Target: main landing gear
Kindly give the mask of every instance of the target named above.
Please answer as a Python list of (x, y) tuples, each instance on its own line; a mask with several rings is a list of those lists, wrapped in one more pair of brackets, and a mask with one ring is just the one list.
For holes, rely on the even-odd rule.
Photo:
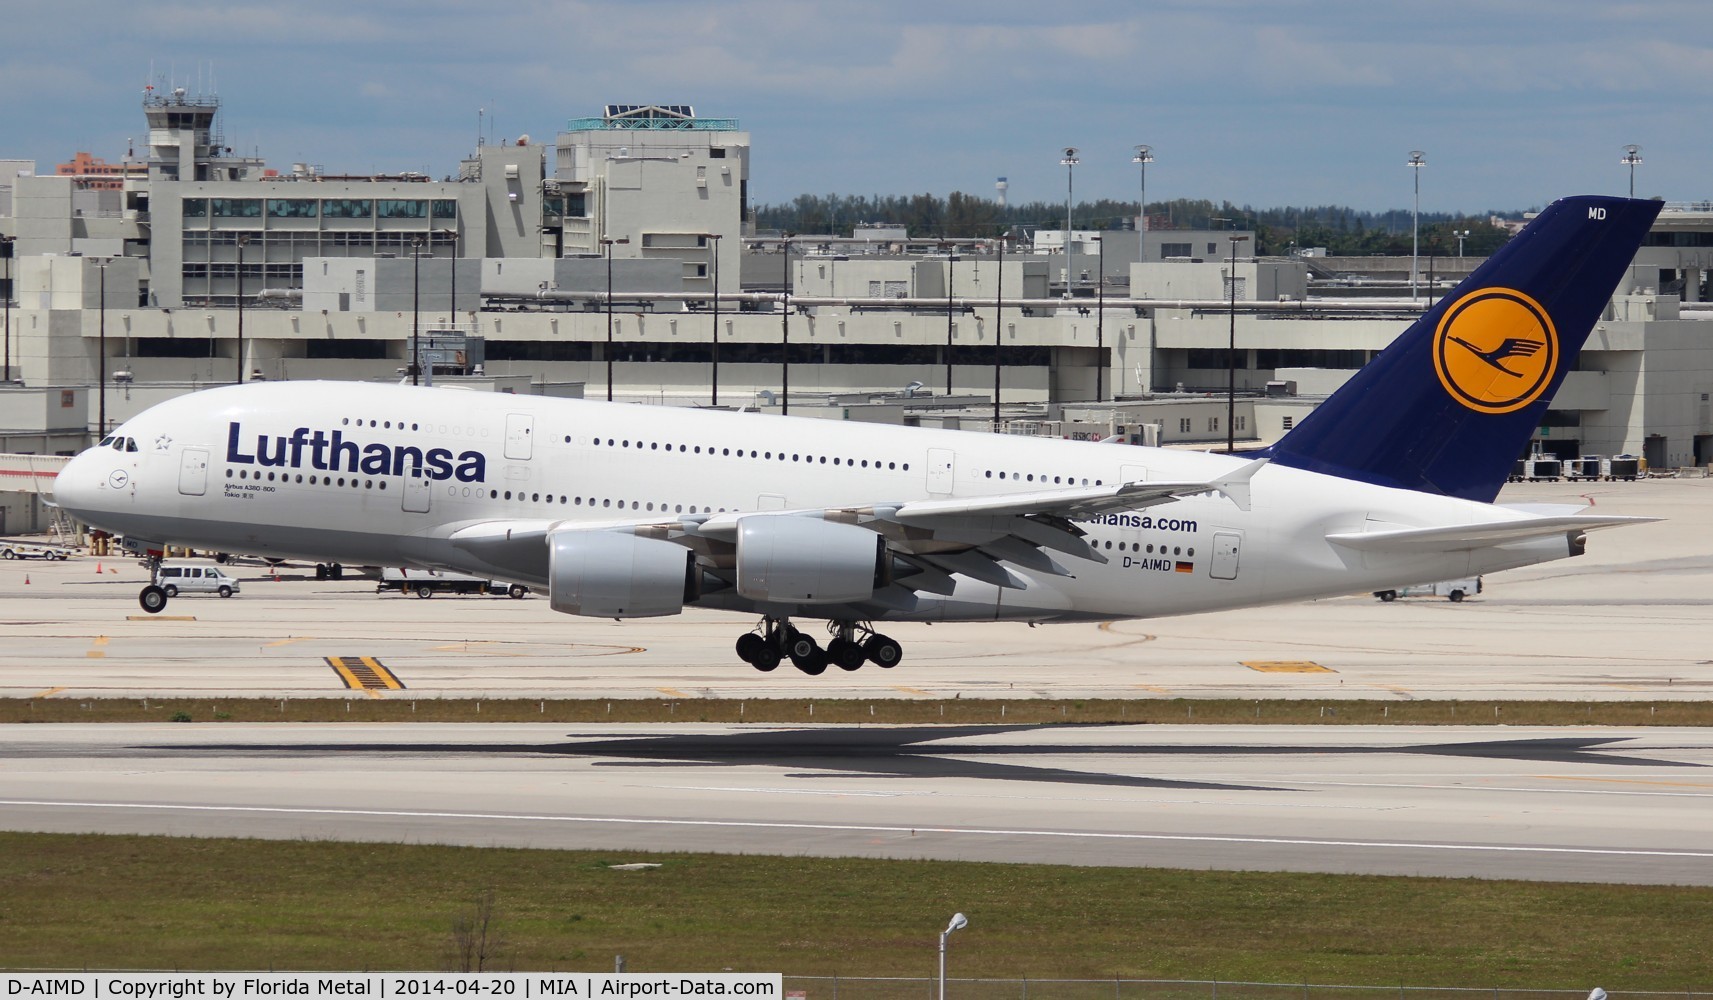
[[(810, 635), (792, 626), (788, 619), (766, 618), (761, 624), (761, 631), (746, 633), (737, 640), (736, 651), (739, 657), (761, 671), (771, 671), (787, 658), (800, 670), (812, 676), (823, 674), (830, 664), (847, 671), (853, 671), (871, 662), (884, 668), (894, 667), (902, 659), (902, 648), (895, 640), (852, 622), (829, 622), (832, 637), (824, 648)], [(867, 635), (859, 641), (856, 637), (859, 630)]]

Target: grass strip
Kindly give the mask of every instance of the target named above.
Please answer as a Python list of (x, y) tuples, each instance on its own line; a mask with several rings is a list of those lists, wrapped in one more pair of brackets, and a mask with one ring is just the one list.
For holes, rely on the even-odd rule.
[[(457, 968), (455, 924), (475, 915), (484, 896), (492, 901), (493, 971), (607, 971), (622, 953), (631, 971), (782, 971), (789, 975), (933, 976), (937, 935), (953, 911), (967, 912), (971, 925), (954, 939), (954, 975), (988, 978), (1131, 978), (1479, 987), (1687, 991), (1713, 983), (1713, 955), (1704, 938), (1713, 921), (1713, 890), (1698, 888), (879, 860), (535, 850), (162, 837), (0, 833), (0, 963), (12, 968), (429, 970)], [(658, 862), (657, 870), (613, 872), (610, 863)]]
[(1713, 701), (1616, 702), (1179, 699), (1073, 699), (1069, 700), (929, 699), (525, 699), (413, 698), (406, 692), (390, 692), (387, 697), (162, 699), (148, 698), (66, 698), (0, 699), (0, 723), (66, 722), (522, 722), (589, 723), (684, 722), (798, 724), (822, 723), (929, 724), (1221, 724), (1614, 726), (1713, 726)]

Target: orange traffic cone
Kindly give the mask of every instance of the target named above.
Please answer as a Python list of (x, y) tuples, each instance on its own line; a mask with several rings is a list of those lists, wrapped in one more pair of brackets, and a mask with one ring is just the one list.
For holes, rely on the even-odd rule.
[(97, 574), (100, 575), (103, 573), (102, 564), (98, 561), (97, 570)]
[(28, 574), (26, 574), (26, 578), (24, 582), (25, 585), (30, 585), (30, 578)]

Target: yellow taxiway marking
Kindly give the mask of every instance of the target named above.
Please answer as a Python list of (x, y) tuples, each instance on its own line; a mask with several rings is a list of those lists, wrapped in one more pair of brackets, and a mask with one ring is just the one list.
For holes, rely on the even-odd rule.
[(930, 692), (918, 688), (902, 685), (890, 685), (896, 690), (909, 694), (926, 697), (930, 696)]
[(198, 619), (194, 616), (141, 615), (131, 615), (127, 616), (127, 621), (162, 621), (185, 622), (192, 622)]
[(292, 637), (264, 644), (264, 648), (278, 647), (305, 641), (309, 641), (310, 637)]
[(105, 652), (103, 648), (109, 643), (110, 639), (106, 636), (97, 636), (93, 641), (93, 649), (86, 651), (86, 658), (105, 658)]
[[(454, 652), (469, 652), (479, 647), (488, 647), (509, 644), (498, 641), (478, 641), (474, 642), (463, 642), (430, 647), (431, 651)], [(482, 655), (490, 657), (501, 657), (526, 658), (537, 654), (527, 652), (483, 651)]]
[(405, 688), (393, 672), (371, 656), (338, 656), (323, 658), (335, 671), (348, 689), (366, 691), (373, 697), (380, 697), (379, 692), (385, 690), (399, 690)]
[(62, 686), (60, 687), (53, 687), (29, 696), (33, 698), (48, 698), (67, 689)]
[(1163, 694), (1168, 694), (1172, 693), (1171, 689), (1159, 685), (1143, 684), (1137, 684), (1132, 687), (1156, 693)]
[(692, 696), (675, 688), (667, 687), (657, 687), (658, 691), (671, 697), (684, 698), (691, 698)]
[(1336, 673), (1336, 671), (1311, 661), (1239, 661), (1242, 665), (1259, 672), (1286, 673)]

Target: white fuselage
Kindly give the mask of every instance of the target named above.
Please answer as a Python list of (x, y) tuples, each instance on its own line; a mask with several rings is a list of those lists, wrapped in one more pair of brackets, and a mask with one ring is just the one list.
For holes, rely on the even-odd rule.
[[(1245, 464), (1242, 458), (1203, 453), (711, 411), (370, 384), (299, 382), (212, 389), (155, 406), (113, 432), (114, 445), (91, 448), (68, 464), (56, 483), (57, 501), (96, 527), (137, 539), (216, 550), (364, 565), (419, 565), (483, 574), (491, 570), (448, 541), (454, 531), (486, 522), (620, 523), (733, 511), (863, 508), (928, 499), (977, 497), (1139, 481), (1212, 481)], [(1024, 586), (1004, 589), (960, 575), (951, 595), (929, 595), (908, 611), (875, 610), (872, 617), (914, 620), (1075, 620), (1153, 617), (1381, 589), (1531, 564), (1571, 554), (1562, 536), (1477, 548), (1403, 554), (1353, 551), (1325, 539), (1330, 534), (1509, 520), (1522, 515), (1491, 505), (1368, 484), (1272, 465), (1255, 475), (1249, 509), (1212, 493), (1077, 523), (1107, 562), (1057, 556), (1068, 577), (1011, 567)], [(708, 605), (748, 611), (741, 600), (716, 595)]]

